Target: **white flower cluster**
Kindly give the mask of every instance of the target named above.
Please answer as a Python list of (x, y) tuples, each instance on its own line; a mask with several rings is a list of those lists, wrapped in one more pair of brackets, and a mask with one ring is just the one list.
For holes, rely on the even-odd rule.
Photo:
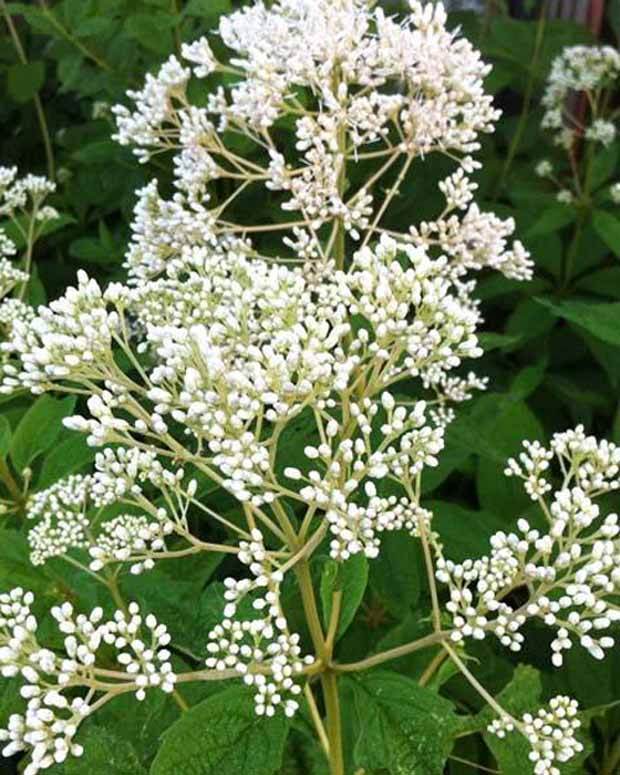
[[(0, 671), (5, 678), (19, 676), (24, 680), (20, 695), (28, 701), (25, 713), (11, 715), (6, 729), (0, 730), (0, 738), (5, 744), (2, 752), (5, 757), (24, 750), (30, 751), (31, 759), (24, 772), (33, 775), (55, 764), (64, 762), (69, 755), (80, 756), (83, 748), (73, 741), (79, 725), (97, 704), (91, 701), (96, 692), (114, 690), (115, 684), (109, 682), (110, 671), (97, 668), (97, 652), (103, 647), (115, 649), (117, 661), (125, 672), (112, 674), (134, 687), (138, 700), (144, 699), (146, 690), (155, 686), (165, 692), (173, 691), (176, 678), (170, 663), (170, 653), (166, 648), (170, 640), (167, 629), (150, 615), (143, 619), (136, 603), (130, 603), (128, 613), (117, 610), (111, 620), (105, 620), (102, 609), (97, 607), (88, 615), (76, 615), (68, 602), (50, 611), (64, 639), (64, 655), (39, 646), (37, 639), (38, 622), (30, 610), (35, 596), (18, 587), (0, 596)], [(87, 696), (75, 695), (76, 687), (89, 688)]]
[[(132, 573), (150, 569), (158, 558), (209, 550), (234, 552), (249, 569), (246, 579), (226, 581), (226, 608), (209, 636), (207, 668), (240, 675), (254, 689), (257, 714), (293, 713), (312, 658), (302, 656), (299, 635), (290, 632), (279, 598), (285, 572), (307, 559), (329, 533), (331, 556), (342, 561), (359, 552), (375, 558), (384, 531), (405, 530), (438, 547), (429, 512), (420, 507), (422, 470), (437, 465), (454, 404), (465, 400), (486, 381), (461, 370), (465, 360), (482, 355), (476, 332), (481, 321), (471, 272), (492, 268), (519, 280), (532, 273), (528, 255), (520, 243), (508, 244), (515, 223), (481, 211), (473, 201), (478, 134), (491, 131), (498, 114), (482, 87), (488, 69), (469, 43), (447, 30), (443, 5), (412, 2), (405, 21), (388, 18), (373, 0), (281, 0), (268, 7), (257, 3), (220, 20), (219, 34), (230, 55), (219, 63), (205, 38), (188, 45), (131, 95), (136, 109), (116, 108), (119, 143), (135, 145), (141, 161), (165, 149), (173, 155), (175, 193), (164, 200), (154, 180), (139, 193), (128, 257), (129, 281), (102, 288), (83, 272), (61, 298), (12, 324), (0, 392), (74, 390), (85, 396), (83, 413), (64, 420), (67, 427), (86, 434), (89, 445), (103, 447), (92, 474), (70, 477), (31, 497), (28, 516), (38, 521), (29, 536), (33, 562), (87, 552), (90, 572), (97, 574), (107, 563), (128, 563)], [(118, 649), (118, 659), (140, 697), (148, 686), (173, 689), (165, 629), (133, 607), (104, 624), (98, 612), (75, 621), (70, 607), (56, 609), (72, 670), (95, 671), (93, 657), (101, 641)], [(446, 154), (457, 168), (439, 186), (447, 205), (436, 220), (395, 231), (388, 227), (389, 208), (408, 175), (431, 151)], [(238, 546), (205, 544), (190, 534), (187, 513), (191, 504), (239, 538)], [(234, 520), (218, 514), (196, 496), (198, 477), (232, 493), (238, 505)], [(275, 207), (250, 223), (238, 222), (248, 190), (259, 185)], [(495, 556), (475, 573), (496, 578), (496, 588), (509, 573)], [(209, 94), (201, 78), (225, 72), (227, 85)], [(253, 148), (244, 156), (229, 139), (241, 134)], [(472, 618), (455, 597), (455, 618), (462, 615), (464, 635)], [(352, 185), (351, 166), (370, 170), (364, 181)], [(299, 529), (288, 517), (292, 506), (306, 511)], [(215, 180), (224, 180), (227, 199), (215, 200)], [(13, 724), (17, 746), (26, 741), (20, 719)], [(464, 596), (475, 576), (451, 585)], [(304, 456), (289, 453), (303, 436)], [(487, 622), (475, 620), (471, 631), (487, 630)], [(513, 612), (502, 609), (509, 631)], [(196, 106), (189, 96), (204, 90)], [(48, 743), (38, 759), (48, 762)], [(185, 485), (184, 471), (197, 476)]]
[[(108, 564), (130, 563), (129, 570), (135, 574), (152, 568), (157, 557), (166, 555), (166, 536), (176, 533), (184, 537), (188, 536), (183, 497), (191, 497), (192, 485), (185, 491), (181, 491), (182, 469), (173, 472), (164, 468), (153, 452), (120, 448), (104, 450), (96, 456), (93, 475), (73, 475), (31, 496), (27, 505), (27, 518), (38, 522), (28, 533), (32, 563), (39, 566), (52, 557), (65, 556), (73, 549), (86, 549), (90, 557), (89, 568), (97, 572)], [(166, 497), (168, 508), (155, 506), (144, 489), (145, 484), (154, 485), (163, 496), (173, 493), (180, 505), (174, 508), (172, 498)], [(120, 504), (139, 509), (142, 513), (117, 514), (110, 519), (106, 519), (105, 507)]]
[[(499, 114), (482, 88), (488, 69), (470, 43), (447, 30), (444, 6), (410, 2), (411, 12), (401, 24), (367, 0), (283, 0), (267, 8), (260, 3), (221, 18), (218, 33), (230, 52), (230, 62), (218, 63), (205, 37), (181, 49), (185, 66), (172, 56), (155, 76), (149, 75), (143, 90), (128, 92), (136, 107), (115, 106), (119, 143), (133, 146), (140, 161), (163, 149), (173, 150), (176, 193), (169, 201), (159, 197), (155, 180), (141, 191), (133, 225), (134, 241), (126, 257), (132, 276), (142, 278), (159, 273), (185, 247), (210, 246), (231, 236), (246, 237), (262, 231), (283, 232), (282, 243), (304, 258), (327, 258), (341, 228), (355, 241), (381, 233), (380, 222), (398, 188), (377, 202), (372, 190), (399, 160), (405, 176), (413, 160), (435, 150), (461, 160), (457, 172), (440, 185), (452, 208), (464, 209), (476, 187), (466, 176), (478, 166), (469, 156), (479, 148), (477, 134), (491, 131)], [(530, 263), (520, 242), (510, 251), (505, 240), (515, 225), (470, 208), (462, 224), (457, 215), (429, 227), (440, 234), (437, 244), (466, 268), (492, 266), (518, 278), (530, 275)], [(284, 210), (297, 214), (299, 220), (247, 225), (235, 222), (235, 206), (242, 202), (247, 186), (263, 184)], [(187, 86), (218, 71), (235, 74), (229, 87), (205, 94), (204, 107), (191, 104)], [(346, 168), (369, 157), (381, 165), (358, 190), (346, 191)], [(292, 160), (271, 130), (284, 117), (292, 124), (298, 158)], [(243, 134), (255, 148), (251, 161), (227, 146), (224, 131)], [(224, 178), (235, 191), (223, 204), (211, 203), (210, 183)]]
[[(22, 302), (23, 292), (29, 279), (30, 261), (33, 246), (47, 222), (60, 216), (55, 209), (44, 205), (45, 198), (55, 191), (55, 184), (41, 176), (27, 175), (22, 178), (17, 178), (17, 168), (0, 167), (0, 218), (8, 219), (23, 239), (26, 246), (26, 257), (20, 267), (11, 261), (18, 253), (16, 243), (9, 237), (4, 229), (0, 227), (0, 362), (6, 360), (6, 352), (3, 340), (12, 338), (14, 325), (19, 322), (30, 323), (33, 317), (31, 308)], [(4, 298), (12, 293), (19, 295), (19, 298)]]
[[(581, 426), (554, 436), (548, 449), (537, 442), (526, 442), (518, 460), (509, 460), (506, 475), (522, 477), (527, 492), (541, 507), (547, 523), (546, 530), (533, 529), (526, 519), (519, 519), (517, 533), (498, 533), (491, 538), (491, 553), (486, 557), (457, 564), (440, 557), (437, 566), (437, 578), (450, 586), (450, 600), (447, 607), (453, 616), (453, 640), (459, 641), (466, 637), (484, 638), (487, 632), (493, 632), (504, 645), (518, 652), (524, 639), (520, 630), (528, 618), (538, 618), (557, 632), (552, 643), (552, 662), (557, 668), (563, 664), (563, 652), (572, 647), (574, 639), (596, 659), (602, 659), (606, 650), (614, 646), (614, 638), (604, 632), (620, 619), (620, 611), (613, 601), (620, 588), (620, 527), (617, 514), (603, 515), (594, 499), (620, 487), (620, 449), (612, 443), (587, 436)], [(554, 489), (549, 477), (554, 459), (563, 478), (550, 503), (545, 496)], [(515, 609), (510, 602), (510, 594), (519, 587), (528, 589), (528, 600)]]
[[(580, 46), (566, 47), (560, 56), (553, 61), (543, 100), (545, 111), (542, 126), (554, 130), (556, 142), (569, 149), (574, 140), (575, 132), (581, 132), (584, 128), (577, 117), (572, 115), (568, 101), (569, 96), (573, 93), (585, 92), (589, 94), (591, 105), (596, 106), (601, 93), (613, 86), (620, 78), (620, 52), (609, 46)], [(585, 128), (585, 137), (590, 140), (602, 143), (606, 145), (613, 141), (617, 132), (614, 124), (595, 117), (591, 124)]]
[[(293, 716), (300, 705), (296, 699), (302, 689), (295, 679), (302, 672), (304, 665), (312, 664), (313, 656), (301, 657), (300, 635), (288, 633), (288, 625), (280, 604), (280, 587), (284, 576), (272, 563), (265, 549), (261, 530), (253, 529), (250, 541), (241, 541), (239, 558), (251, 571), (253, 577), (238, 581), (232, 578), (226, 578), (224, 619), (209, 633), (207, 666), (218, 670), (233, 669), (243, 676), (244, 682), (255, 689), (254, 699), (257, 715), (273, 716), (281, 704), (286, 716)], [(239, 610), (241, 604), (249, 601), (247, 616)], [(260, 671), (267, 666), (268, 672)]]
[[(373, 480), (383, 480), (391, 476), (410, 488), (424, 466), (437, 466), (437, 456), (443, 448), (443, 428), (427, 424), (425, 415), (426, 405), (420, 400), (409, 411), (403, 406), (397, 406), (393, 396), (385, 390), (379, 403), (366, 398), (362, 405), (352, 402), (349, 408), (352, 424), (359, 430), (343, 441), (338, 441), (339, 425), (334, 419), (328, 422), (324, 431), (325, 441), (317, 447), (308, 446), (303, 450), (312, 467), (305, 473), (291, 466), (284, 469), (284, 477), (303, 483), (298, 495), (309, 505), (323, 510), (333, 536), (330, 551), (332, 557), (342, 560), (361, 552), (371, 559), (378, 555), (380, 544), (378, 534), (385, 531), (405, 529), (416, 534), (419, 518), (427, 519), (428, 513), (407, 498), (379, 497)], [(379, 429), (382, 435), (382, 442), (374, 449), (370, 438), (381, 408), (383, 412)]]
[(550, 700), (548, 708), (541, 708), (534, 717), (529, 712), (523, 715), (522, 720), (518, 721), (508, 716), (502, 717), (492, 722), (487, 729), (502, 739), (508, 733), (518, 729), (527, 739), (531, 746), (529, 758), (534, 765), (534, 775), (561, 775), (561, 770), (555, 763), (561, 764), (568, 761), (583, 750), (583, 745), (575, 736), (581, 725), (578, 715), (578, 706), (576, 701), (568, 697), (560, 695)]

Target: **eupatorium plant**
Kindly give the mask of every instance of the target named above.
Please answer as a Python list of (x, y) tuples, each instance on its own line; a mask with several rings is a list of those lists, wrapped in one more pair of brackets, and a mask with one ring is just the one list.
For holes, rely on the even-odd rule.
[[(80, 271), (77, 286), (12, 329), (1, 390), (72, 393), (82, 397), (82, 411), (65, 422), (100, 450), (90, 475), (73, 475), (32, 496), (27, 507), (31, 561), (37, 566), (59, 556), (92, 576), (110, 591), (115, 607), (78, 614), (67, 600), (50, 612), (61, 637), (40, 631), (31, 592), (17, 587), (0, 598), (1, 673), (21, 681), (27, 706), (1, 733), (7, 754), (29, 750), (28, 775), (80, 753), (80, 721), (122, 694), (165, 691), (184, 706), (184, 683), (239, 679), (252, 688), (258, 716), (294, 716), (303, 701), (334, 775), (344, 774), (339, 685), (341, 677), (437, 645), (497, 714), (488, 728), (499, 736), (519, 732), (529, 740), (534, 773), (552, 773), (581, 749), (576, 702), (559, 695), (545, 708), (515, 718), (479, 682), (466, 664), (467, 641), (493, 634), (509, 649), (520, 650), (526, 619), (539, 619), (555, 630), (552, 664), (561, 666), (563, 652), (577, 642), (598, 659), (613, 643), (605, 631), (616, 618), (617, 517), (601, 516), (594, 499), (617, 486), (620, 451), (577, 430), (557, 435), (548, 450), (534, 441), (506, 473), (520, 477), (543, 513), (538, 527), (520, 520), (517, 532), (493, 535), (488, 556), (456, 564), (445, 556), (432, 514), (421, 501), (423, 471), (436, 465), (456, 406), (486, 384), (463, 365), (482, 354), (476, 334), (481, 320), (472, 273), (489, 267), (517, 280), (531, 276), (529, 257), (520, 243), (507, 244), (514, 225), (473, 204), (478, 134), (491, 131), (498, 114), (482, 87), (488, 69), (470, 44), (447, 30), (443, 6), (413, 2), (407, 19), (390, 19), (366, 0), (284, 0), (268, 8), (258, 4), (221, 20), (218, 58), (205, 38), (183, 48), (183, 62), (172, 57), (131, 96), (133, 107), (116, 107), (119, 142), (135, 146), (138, 157), (172, 158), (174, 188), (164, 197), (155, 181), (140, 193), (127, 260), (129, 282), (102, 288)], [(333, 651), (346, 601), (341, 574), (319, 589), (328, 604), (328, 621), (321, 621), (310, 559), (319, 550), (327, 551), (344, 574), (356, 555), (377, 558), (385, 531), (408, 531), (421, 545), (433, 608), (427, 635), (352, 664), (334, 661)], [(203, 652), (204, 667), (178, 671), (167, 625), (122, 596), (118, 582), (123, 573), (148, 575), (158, 561), (212, 553), (231, 556), (221, 619), (194, 652)], [(432, 221), (416, 222), (391, 211), (430, 153), (443, 153), (453, 169), (439, 184), (446, 206)], [(298, 588), (308, 643), (292, 627), (285, 585)], [(233, 508), (215, 509), (207, 494), (216, 487), (226, 492)], [(197, 514), (214, 526), (207, 541), (196, 527)], [(279, 205), (277, 218), (260, 207), (266, 197)]]

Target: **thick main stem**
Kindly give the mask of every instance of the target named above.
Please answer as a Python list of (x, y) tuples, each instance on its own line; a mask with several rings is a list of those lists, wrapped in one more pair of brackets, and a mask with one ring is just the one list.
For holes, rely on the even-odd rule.
[(331, 775), (344, 775), (344, 762), (342, 746), (342, 733), (340, 707), (337, 680), (337, 674), (330, 669), (321, 675), (321, 682), (326, 710), (327, 722), (326, 730), (329, 742), (329, 762)]

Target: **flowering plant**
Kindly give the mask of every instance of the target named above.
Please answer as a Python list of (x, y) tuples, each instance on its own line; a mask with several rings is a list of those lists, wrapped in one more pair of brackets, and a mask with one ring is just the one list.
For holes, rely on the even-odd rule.
[[(563, 694), (519, 714), (492, 696), (467, 665), (469, 645), (491, 634), (513, 653), (521, 649), (528, 620), (540, 620), (554, 631), (551, 664), (561, 667), (564, 653), (577, 642), (598, 660), (614, 643), (607, 631), (616, 620), (617, 519), (594, 502), (618, 487), (620, 449), (585, 434), (582, 427), (555, 436), (549, 448), (533, 441), (505, 472), (524, 479), (526, 492), (541, 510), (540, 525), (521, 519), (515, 532), (493, 534), (488, 556), (456, 562), (446, 555), (441, 531), (422, 499), (424, 475), (437, 465), (458, 406), (487, 384), (463, 363), (481, 355), (475, 273), (491, 268), (516, 281), (532, 276), (528, 253), (519, 242), (507, 243), (515, 225), (473, 204), (480, 134), (491, 132), (499, 115), (482, 86), (488, 69), (470, 42), (447, 30), (443, 6), (411, 2), (408, 17), (398, 22), (366, 0), (282, 0), (269, 8), (259, 4), (222, 18), (218, 32), (229, 56), (219, 58), (205, 38), (186, 46), (129, 95), (135, 105), (115, 107), (118, 142), (134, 146), (139, 160), (172, 157), (173, 185), (166, 199), (154, 181), (140, 191), (127, 258), (128, 281), (102, 287), (80, 270), (77, 285), (29, 318), (12, 323), (0, 391), (58, 392), (80, 397), (80, 410), (63, 421), (98, 448), (92, 473), (69, 475), (32, 494), (26, 505), (30, 559), (36, 567), (63, 561), (111, 596), (83, 614), (68, 600), (38, 615), (33, 593), (18, 585), (0, 597), (0, 671), (19, 680), (26, 707), (2, 731), (5, 755), (28, 751), (27, 775), (81, 755), (80, 726), (127, 693), (144, 702), (157, 691), (171, 696), (186, 713), (166, 735), (150, 771), (158, 775), (192, 769), (195, 757), (218, 763), (239, 736), (244, 748), (231, 754), (239, 771), (248, 760), (256, 772), (275, 772), (294, 715), (313, 728), (333, 775), (356, 768), (439, 771), (466, 721), (429, 685), (447, 665), (463, 676), (494, 713), (473, 723), (500, 738), (519, 732), (528, 740), (533, 772), (557, 774), (559, 765), (583, 753), (577, 703)], [(431, 606), (418, 636), (355, 661), (335, 657), (335, 648), (361, 602), (369, 571), (391, 533), (411, 542), (420, 556)], [(124, 594), (128, 578), (141, 577), (147, 590), (160, 565), (207, 561), (214, 556), (229, 568), (205, 642), (177, 649), (166, 622)], [(415, 731), (385, 743), (381, 729), (359, 735), (352, 755), (344, 751), (343, 696), (354, 697), (361, 728), (390, 714), (389, 683), (405, 694), (409, 726), (428, 731), (428, 713), (438, 742), (421, 755)], [(434, 219), (403, 226), (403, 210), (391, 211), (432, 152), (445, 156), (451, 173), (436, 182), (446, 204)], [(435, 650), (418, 683), (371, 668), (426, 649)], [(190, 686), (237, 679), (251, 689), (217, 692), (188, 710)], [(184, 731), (203, 719), (209, 743), (180, 744)], [(265, 219), (259, 203), (266, 196), (280, 205), (280, 219)], [(226, 75), (226, 86), (210, 90), (212, 74)], [(257, 742), (252, 713), (264, 718)]]

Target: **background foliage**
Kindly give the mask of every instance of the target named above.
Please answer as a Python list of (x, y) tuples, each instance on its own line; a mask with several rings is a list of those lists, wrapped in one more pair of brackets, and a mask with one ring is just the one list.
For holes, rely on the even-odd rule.
[[(505, 458), (516, 453), (523, 438), (545, 439), (550, 433), (582, 422), (593, 433), (620, 443), (620, 206), (611, 201), (608, 184), (620, 177), (620, 140), (581, 162), (589, 165), (589, 192), (579, 207), (558, 203), (553, 186), (533, 173), (540, 158), (563, 162), (541, 127), (540, 97), (551, 61), (565, 46), (591, 40), (583, 26), (545, 19), (537, 2), (526, 4), (524, 18), (509, 17), (501, 2), (489, 3), (485, 14), (453, 13), (452, 18), (494, 66), (487, 85), (504, 111), (496, 134), (484, 139), (478, 197), (481, 207), (515, 219), (518, 233), (536, 260), (536, 277), (528, 284), (490, 275), (478, 287), (486, 319), (483, 363), (479, 371), (490, 376), (490, 390), (470, 402), (449, 431), (441, 465), (425, 477), (426, 496), (449, 555), (457, 559), (484, 553), (490, 533), (513, 526), (518, 516), (533, 518), (531, 504), (513, 481), (502, 477)], [(211, 28), (236, 3), (226, 0), (69, 0), (11, 3), (0, 0), (0, 162), (26, 171), (49, 172), (60, 184), (53, 203), (65, 216), (37, 246), (36, 277), (29, 290), (32, 304), (56, 297), (82, 266), (104, 283), (120, 275), (135, 191), (149, 180), (155, 170), (135, 163), (129, 151), (111, 141), (110, 107), (173, 51)], [(58, 768), (58, 773), (177, 774), (324, 775), (325, 766), (303, 713), (288, 730), (285, 720), (258, 721), (242, 688), (193, 687), (186, 698), (193, 707), (183, 715), (169, 698), (156, 693), (141, 704), (121, 697), (84, 726), (85, 756)], [(487, 771), (518, 775), (528, 771), (526, 746), (490, 738), (484, 731), (488, 719), (468, 685), (443, 665), (422, 687), (417, 683), (436, 655), (431, 648), (395, 662), (390, 671), (368, 672), (343, 682), (347, 772), (463, 775)], [(550, 695), (566, 691), (585, 706), (586, 752), (568, 771), (613, 775), (620, 768), (620, 656), (612, 654), (601, 664), (575, 648), (561, 673), (549, 668), (545, 632), (531, 633), (517, 661), (488, 642), (478, 646), (474, 671), (514, 712), (534, 707)], [(425, 629), (430, 606), (415, 543), (402, 535), (387, 535), (380, 559), (370, 564), (358, 556), (339, 570), (326, 556), (316, 556), (315, 571), (326, 609), (336, 583), (344, 588), (344, 613), (337, 650), (348, 662), (413, 639)], [(2, 492), (22, 505), (28, 494), (88, 465), (93, 455), (81, 438), (61, 429), (60, 419), (74, 411), (74, 399), (20, 396), (0, 403), (0, 473)], [(145, 603), (171, 629), (179, 662), (198, 664), (208, 631), (220, 614), (226, 562), (165, 561), (147, 576), (123, 580), (126, 594)], [(0, 535), (0, 587), (22, 584), (36, 592), (47, 607), (62, 596), (86, 607), (96, 603), (101, 592), (82, 574), (51, 563), (42, 571), (28, 562), (21, 512), (5, 518)], [(393, 217), (418, 221), (440, 209), (436, 184), (444, 163), (437, 157), (402, 192)], [(603, 38), (615, 46), (620, 36), (620, 4), (608, 1)], [(20, 703), (11, 683), (1, 683), (0, 724)], [(302, 421), (287, 443), (287, 463), (304, 444)], [(234, 512), (234, 503), (225, 493), (209, 492), (202, 497)], [(298, 592), (292, 583), (286, 596), (295, 628)], [(609, 500), (609, 510), (620, 507), (620, 497)], [(397, 10), (399, 4), (383, 0), (387, 10)]]

